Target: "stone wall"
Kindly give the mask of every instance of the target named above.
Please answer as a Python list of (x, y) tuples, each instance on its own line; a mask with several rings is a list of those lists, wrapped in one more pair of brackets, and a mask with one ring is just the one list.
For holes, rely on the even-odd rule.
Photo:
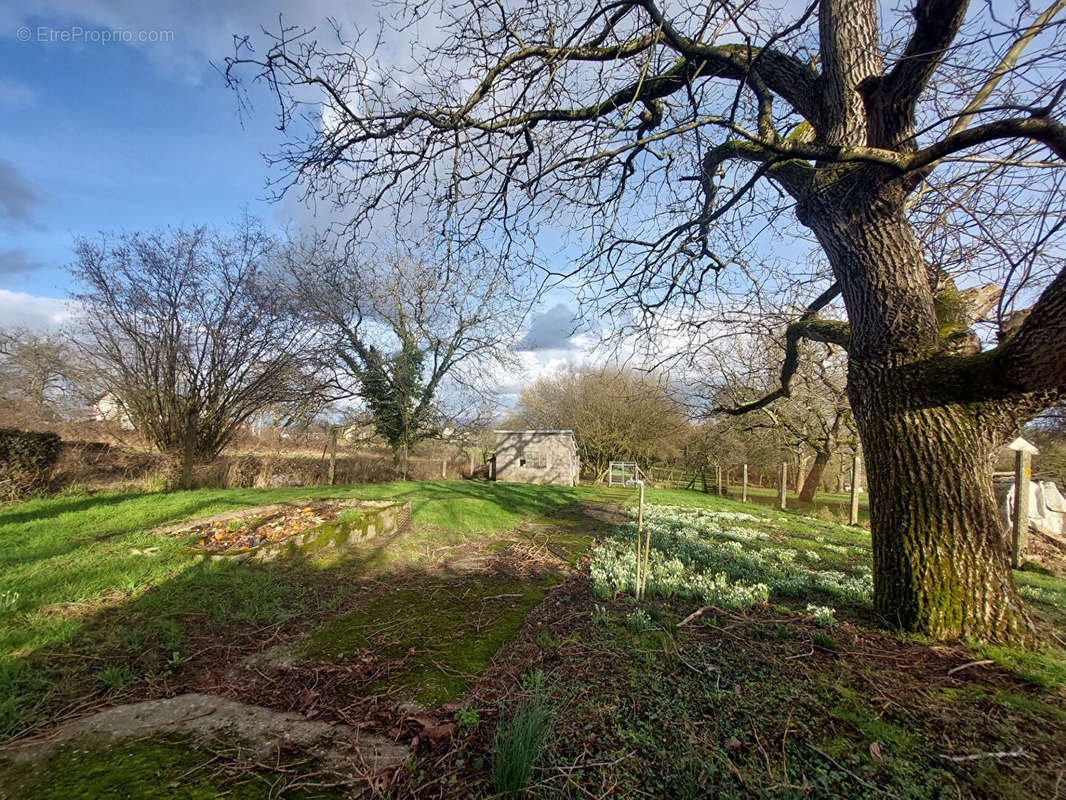
[(359, 501), (360, 513), (335, 520), (279, 541), (268, 542), (254, 548), (231, 554), (217, 553), (205, 556), (211, 560), (233, 558), (260, 561), (271, 561), (279, 557), (314, 553), (324, 549), (348, 547), (379, 536), (387, 536), (407, 529), (411, 522), (411, 506), (409, 502), (375, 501)]
[(576, 448), (573, 435), (567, 432), (522, 431), (498, 431), (497, 436), (495, 463), (495, 476), (497, 481), (563, 485), (574, 486), (578, 478)]

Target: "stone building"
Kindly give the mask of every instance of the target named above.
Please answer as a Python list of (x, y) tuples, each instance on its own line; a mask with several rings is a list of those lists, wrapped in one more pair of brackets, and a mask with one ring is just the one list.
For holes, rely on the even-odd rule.
[(493, 462), (493, 475), (498, 481), (564, 485), (569, 486), (577, 485), (579, 478), (579, 463), (575, 438), (572, 430), (496, 430), (496, 452)]

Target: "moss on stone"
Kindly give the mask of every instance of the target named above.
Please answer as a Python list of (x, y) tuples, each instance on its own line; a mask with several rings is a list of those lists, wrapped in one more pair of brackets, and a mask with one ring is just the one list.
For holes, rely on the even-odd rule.
[[(223, 796), (237, 800), (255, 800), (276, 795), (292, 777), (282, 772), (243, 772), (214, 753), (198, 748), (186, 737), (172, 735), (143, 740), (115, 743), (77, 739), (55, 749), (45, 761), (9, 762), (0, 759), (0, 797), (12, 800), (69, 800), (76, 798), (139, 800), (211, 800)], [(284, 792), (285, 798), (342, 798), (343, 794), (333, 790)]]
[(549, 588), (561, 579), (556, 573), (531, 581), (502, 576), (478, 574), (453, 578), (428, 577), (374, 599), (360, 609), (328, 623), (309, 635), (302, 648), (307, 657), (325, 660), (346, 660), (366, 648), (387, 659), (405, 659), (404, 666), (367, 690), (374, 693), (396, 685), (405, 687), (412, 699), (428, 707), (461, 697), (500, 647), (517, 633), (527, 613), (545, 597)]

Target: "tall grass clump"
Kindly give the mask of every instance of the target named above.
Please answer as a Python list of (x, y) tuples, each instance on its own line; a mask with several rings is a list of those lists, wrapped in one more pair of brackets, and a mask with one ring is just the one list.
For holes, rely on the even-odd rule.
[(517, 702), (500, 720), (497, 726), (492, 748), (493, 762), (493, 783), (496, 791), (504, 797), (517, 798), (527, 786), (534, 767), (550, 735), (552, 726), (552, 709), (543, 682), (543, 673), (537, 673), (531, 683), (532, 695)]

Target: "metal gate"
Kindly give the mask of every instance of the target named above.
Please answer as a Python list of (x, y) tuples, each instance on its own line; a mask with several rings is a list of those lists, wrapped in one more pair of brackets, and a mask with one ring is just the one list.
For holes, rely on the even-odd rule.
[(609, 487), (619, 486), (624, 487), (631, 487), (636, 485), (636, 483), (641, 477), (639, 468), (635, 462), (613, 461), (609, 462), (608, 481)]

